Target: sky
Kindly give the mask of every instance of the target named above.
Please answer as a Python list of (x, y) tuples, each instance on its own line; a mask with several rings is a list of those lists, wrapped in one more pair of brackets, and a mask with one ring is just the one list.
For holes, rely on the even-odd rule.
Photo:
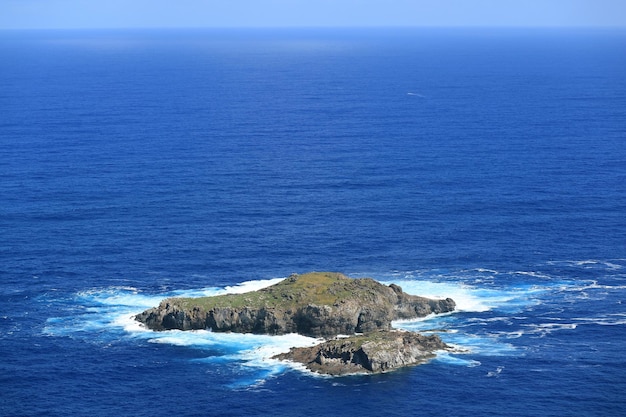
[(370, 27), (374, 26), (447, 27), (626, 27), (626, 0), (0, 0), (0, 29), (148, 28), (225, 27)]

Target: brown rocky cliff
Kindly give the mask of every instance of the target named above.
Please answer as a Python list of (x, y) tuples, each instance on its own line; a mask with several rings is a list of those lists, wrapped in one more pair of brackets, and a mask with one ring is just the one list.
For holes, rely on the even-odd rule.
[(312, 347), (293, 348), (287, 353), (276, 355), (274, 359), (287, 360), (303, 364), (308, 369), (317, 373), (332, 375), (341, 375), (357, 373), (381, 373), (391, 371), (402, 367), (416, 365), (426, 362), (435, 356), (434, 352), (450, 348), (437, 336), (424, 336), (416, 333), (403, 331), (378, 331), (365, 334), (331, 340)]
[(315, 337), (331, 337), (341, 334), (350, 334), (390, 329), (392, 320), (422, 317), (432, 313), (443, 313), (453, 311), (456, 305), (452, 299), (436, 300), (405, 294), (398, 285), (386, 286), (368, 278), (352, 279), (336, 273), (311, 273), (302, 275), (294, 275), (276, 285), (248, 294), (233, 296), (206, 297), (195, 299), (184, 299), (172, 298), (164, 300), (158, 307), (147, 310), (137, 315), (136, 319), (154, 330), (178, 329), (182, 330), (209, 329), (219, 332), (238, 332), (242, 333), (277, 334), (297, 333)]

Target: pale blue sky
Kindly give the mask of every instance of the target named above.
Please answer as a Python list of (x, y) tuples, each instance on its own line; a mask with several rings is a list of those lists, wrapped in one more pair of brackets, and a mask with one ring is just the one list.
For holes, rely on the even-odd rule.
[(25, 28), (95, 28), (166, 27), (266, 27), (307, 26), (545, 26), (615, 26), (626, 27), (626, 0), (0, 0), (0, 29)]

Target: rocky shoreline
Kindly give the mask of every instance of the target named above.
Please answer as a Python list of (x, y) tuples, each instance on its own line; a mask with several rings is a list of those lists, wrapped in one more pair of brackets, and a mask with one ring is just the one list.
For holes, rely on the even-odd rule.
[(217, 332), (230, 332), (268, 334), (275, 335), (293, 333), (314, 337), (332, 337), (342, 334), (364, 333), (376, 330), (389, 330), (393, 320), (410, 319), (453, 311), (456, 305), (452, 299), (437, 300), (406, 294), (395, 284), (387, 286), (368, 278), (353, 279), (337, 273), (310, 273), (301, 275), (294, 275), (275, 285), (252, 293), (194, 298), (171, 298), (163, 300), (159, 306), (137, 314), (136, 319), (152, 330), (187, 330), (210, 329)]
[(382, 373), (392, 371), (399, 368), (422, 364), (435, 357), (435, 351), (451, 349), (436, 335), (426, 336), (413, 332), (397, 330), (377, 331), (366, 334), (334, 339), (322, 343), (312, 347), (291, 348), (289, 352), (273, 356), (274, 359), (294, 361), (303, 365), (312, 372), (335, 376), (362, 373)]
[[(335, 375), (358, 372), (377, 373), (423, 362), (434, 355), (434, 351), (448, 348), (437, 336), (423, 336), (416, 333), (393, 331), (391, 324), (393, 320), (410, 319), (454, 311), (455, 303), (451, 298), (439, 300), (410, 295), (394, 284), (387, 286), (368, 278), (353, 279), (334, 272), (313, 272), (300, 275), (294, 274), (277, 284), (254, 292), (195, 298), (167, 298), (156, 307), (136, 315), (135, 319), (154, 331), (177, 329), (182, 330), (210, 329), (216, 332), (230, 332), (278, 335), (292, 333), (325, 338), (326, 342), (312, 348), (293, 348), (290, 352), (278, 357), (302, 363), (312, 371)], [(339, 335), (354, 335), (331, 340)]]

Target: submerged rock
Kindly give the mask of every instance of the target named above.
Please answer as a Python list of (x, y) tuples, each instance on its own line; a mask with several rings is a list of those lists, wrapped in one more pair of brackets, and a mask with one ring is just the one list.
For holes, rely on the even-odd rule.
[(308, 369), (317, 373), (332, 375), (342, 375), (358, 373), (383, 373), (407, 366), (417, 365), (427, 361), (435, 356), (435, 351), (449, 348), (437, 335), (425, 336), (411, 332), (395, 330), (391, 331), (377, 331), (366, 334), (334, 339), (312, 347), (291, 348), (289, 352), (274, 356), (274, 359), (287, 360), (303, 364)]
[(386, 286), (369, 278), (353, 279), (338, 273), (312, 273), (300, 275), (295, 274), (275, 285), (250, 293), (194, 298), (170, 298), (161, 302), (159, 306), (137, 314), (136, 319), (152, 330), (178, 329), (182, 330), (209, 329), (218, 332), (258, 333), (275, 335), (293, 333), (316, 337), (331, 337), (341, 334), (363, 333), (378, 330), (390, 330), (392, 320), (422, 317), (434, 313), (443, 313), (453, 311), (456, 305), (452, 299), (436, 300), (407, 294), (397, 285)]

